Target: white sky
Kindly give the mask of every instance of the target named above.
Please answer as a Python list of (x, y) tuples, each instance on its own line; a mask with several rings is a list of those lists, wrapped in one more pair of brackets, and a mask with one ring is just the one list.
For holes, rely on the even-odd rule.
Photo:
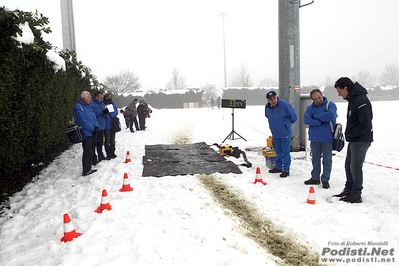
[[(143, 89), (162, 88), (171, 77), (173, 68), (178, 69), (189, 87), (199, 87), (208, 83), (213, 84), (220, 88), (224, 83), (223, 64), (222, 19), (218, 15), (223, 12), (229, 14), (225, 19), (227, 78), (228, 86), (237, 73), (241, 63), (245, 63), (255, 85), (265, 78), (278, 80), (278, 1), (247, 0), (243, 1), (191, 1), (177, 0), (163, 1), (159, 0), (139, 1), (116, 0), (112, 1), (85, 0), (73, 2), (78, 57), (98, 78), (101, 83), (107, 75), (114, 75), (123, 70), (130, 70), (139, 76)], [(328, 76), (334, 80), (341, 76), (353, 76), (361, 70), (366, 70), (376, 76), (380, 75), (387, 64), (399, 63), (399, 41), (398, 18), (399, 0), (316, 0), (313, 4), (300, 9), (301, 65), (301, 85), (318, 85)], [(47, 38), (54, 46), (62, 48), (60, 2), (53, 0), (3, 0), (2, 4), (12, 9), (18, 8), (24, 11), (38, 11), (50, 19), (50, 26), (54, 32)]]

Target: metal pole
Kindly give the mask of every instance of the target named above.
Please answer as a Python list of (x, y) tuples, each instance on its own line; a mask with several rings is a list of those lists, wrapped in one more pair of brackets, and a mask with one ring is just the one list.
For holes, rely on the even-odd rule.
[(60, 0), (61, 14), (62, 29), (63, 45), (63, 50), (77, 51), (76, 50), (75, 31), (74, 20), (73, 7), (72, 0)]
[(224, 21), (224, 17), (228, 16), (228, 14), (226, 13), (222, 13), (218, 15), (220, 16), (218, 17), (222, 17), (223, 33), (223, 45), (224, 61), (224, 85), (225, 89), (227, 87), (226, 70), (226, 59), (225, 42), (225, 34)]
[(288, 101), (294, 108), (298, 114), (299, 120), (298, 122), (293, 124), (292, 129), (292, 133), (293, 137), (292, 142), (292, 146), (293, 150), (298, 150), (300, 145), (299, 138), (300, 133), (299, 124), (302, 122), (301, 115), (299, 111), (300, 93), (300, 63), (299, 12), (299, 1), (295, 1), (279, 0), (278, 16), (279, 40), (279, 97), (284, 100)]

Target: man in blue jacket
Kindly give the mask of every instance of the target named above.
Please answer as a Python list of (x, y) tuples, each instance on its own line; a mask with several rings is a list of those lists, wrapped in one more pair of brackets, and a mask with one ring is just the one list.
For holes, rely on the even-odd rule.
[(348, 77), (342, 77), (336, 81), (334, 86), (337, 90), (338, 96), (340, 96), (348, 101), (347, 116), (347, 122), (345, 130), (345, 138), (348, 143), (345, 165), (346, 179), (345, 187), (341, 193), (333, 196), (340, 197), (341, 201), (352, 203), (362, 203), (361, 193), (363, 188), (363, 173), (362, 169), (368, 148), (370, 147), (373, 140), (373, 133), (372, 120), (373, 116), (371, 104), (367, 96), (367, 90), (361, 85), (358, 82), (354, 83)]
[(274, 146), (277, 155), (275, 167), (268, 172), (273, 173), (281, 173), (280, 177), (284, 178), (289, 176), (290, 167), (291, 161), (290, 153), (291, 147), (291, 141), (292, 129), (291, 125), (298, 119), (295, 109), (286, 101), (282, 100), (277, 96), (275, 91), (269, 91), (266, 95), (268, 102), (265, 106), (265, 116), (268, 118), (269, 126), (273, 136)]
[(82, 142), (83, 152), (82, 160), (83, 170), (82, 175), (85, 176), (90, 175), (98, 170), (91, 169), (93, 152), (94, 138), (98, 131), (98, 123), (95, 115), (91, 107), (90, 108), (91, 96), (88, 91), (83, 91), (81, 94), (81, 98), (78, 100), (74, 108), (74, 117), (76, 124), (82, 127), (83, 137), (84, 137)]
[[(104, 102), (103, 101), (104, 97), (104, 93), (101, 91), (96, 91), (94, 95), (94, 99), (91, 101), (90, 106), (91, 106), (93, 111), (96, 116), (99, 128), (97, 135), (95, 137), (93, 151), (93, 157), (92, 161), (93, 165), (94, 165), (103, 160), (109, 159), (104, 156), (103, 149), (103, 142), (104, 134), (106, 123), (105, 117), (109, 115), (109, 111), (105, 106)], [(94, 150), (94, 149), (94, 147), (97, 152), (97, 157)]]
[[(310, 96), (313, 102), (312, 104), (308, 106), (304, 114), (304, 123), (309, 126), (309, 139), (311, 142), (310, 146), (312, 153), (312, 164), (313, 168), (311, 172), (311, 179), (304, 181), (304, 184), (309, 185), (319, 185), (321, 180), (323, 188), (327, 190), (330, 186), (329, 183), (332, 166), (332, 151), (333, 137), (332, 128), (335, 128), (336, 123), (337, 111), (335, 103), (328, 101), (326, 97), (323, 97), (322, 93), (319, 89), (315, 89), (310, 92)], [(323, 171), (321, 175), (321, 159), (322, 157)]]
[(112, 96), (111, 94), (105, 94), (104, 97), (104, 103), (107, 107), (108, 105), (112, 105), (112, 107), (113, 111), (108, 114), (105, 118), (106, 122), (105, 133), (105, 148), (108, 160), (109, 159), (113, 159), (117, 157), (115, 153), (115, 145), (116, 145), (115, 141), (116, 133), (112, 128), (112, 119), (118, 115), (118, 109), (115, 103), (113, 103)]

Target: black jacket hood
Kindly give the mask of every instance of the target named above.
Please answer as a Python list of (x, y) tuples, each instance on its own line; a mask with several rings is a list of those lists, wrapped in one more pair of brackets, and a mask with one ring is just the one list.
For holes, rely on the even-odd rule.
[(350, 99), (356, 97), (354, 96), (363, 95), (367, 95), (368, 93), (366, 89), (361, 85), (357, 82), (356, 82), (351, 89), (348, 94), (347, 98), (344, 98), (349, 101)]

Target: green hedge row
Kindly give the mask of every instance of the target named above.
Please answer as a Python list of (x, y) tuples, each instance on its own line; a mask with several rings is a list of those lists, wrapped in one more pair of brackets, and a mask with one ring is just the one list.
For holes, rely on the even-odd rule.
[[(70, 145), (66, 136), (66, 128), (72, 117), (74, 104), (83, 90), (91, 90), (95, 77), (90, 74), (90, 70), (76, 60), (76, 55), (72, 52), (60, 52), (59, 55), (65, 60), (66, 70), (54, 71), (55, 63), (47, 58), (46, 53), (53, 48), (50, 43), (46, 42), (42, 39), (42, 33), (51, 31), (46, 26), (49, 20), (41, 15), (19, 11), (10, 11), (0, 7), (0, 126), (0, 138), (1, 142), (0, 149), (0, 187), (4, 187), (10, 182), (14, 182), (13, 175), (28, 165), (49, 160), (47, 155), (52, 154), (54, 150), (65, 150)], [(19, 26), (27, 21), (35, 37), (33, 43), (25, 44), (18, 41), (11, 37), (22, 33)]]

